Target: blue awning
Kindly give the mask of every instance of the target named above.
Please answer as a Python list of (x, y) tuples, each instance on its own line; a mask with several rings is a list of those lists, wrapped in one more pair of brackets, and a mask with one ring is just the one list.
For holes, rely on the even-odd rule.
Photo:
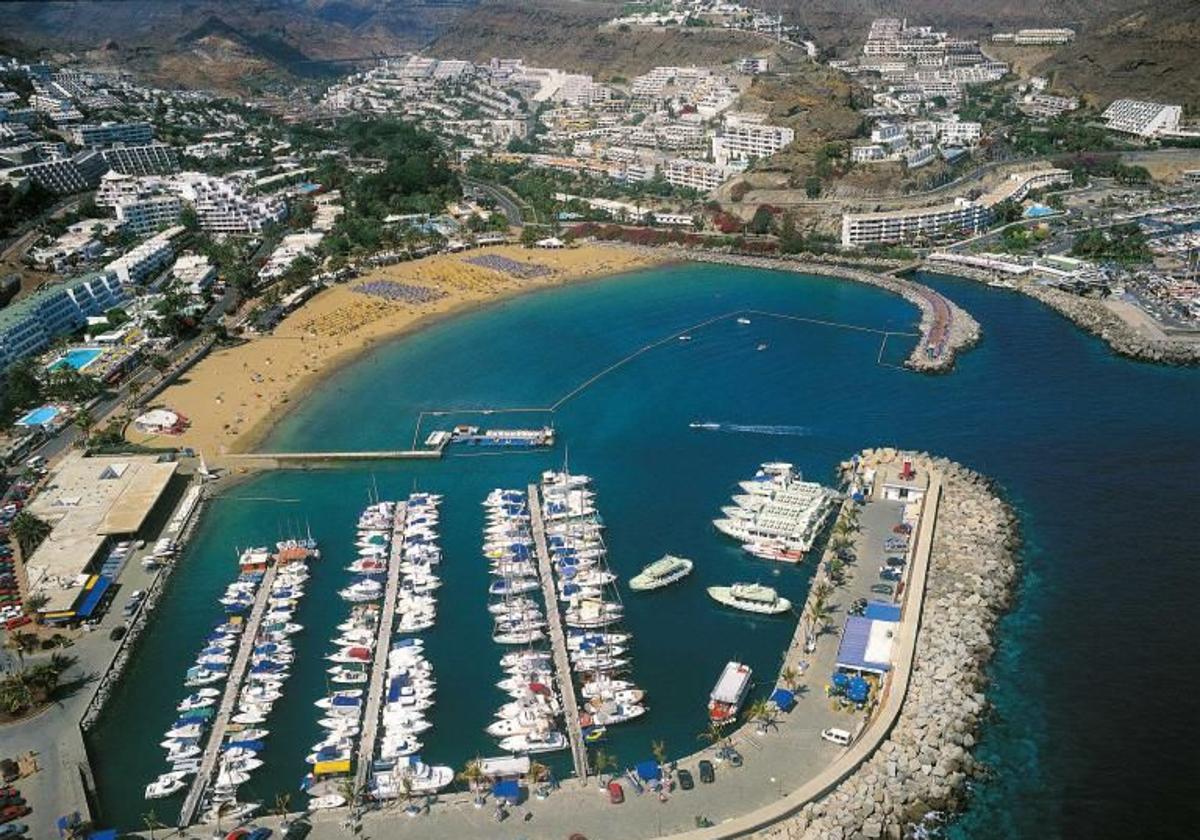
[(883, 651), (890, 653), (890, 644), (887, 636), (897, 625), (892, 622), (877, 621), (861, 616), (849, 616), (846, 620), (836, 659), (836, 666), (841, 669), (867, 671), (877, 673), (883, 673), (890, 670), (891, 665)]
[(494, 784), (492, 788), (492, 793), (495, 798), (500, 799), (507, 800), (513, 803), (519, 802), (520, 796), (520, 787), (517, 780), (502, 780)]
[(635, 767), (635, 771), (638, 777), (647, 782), (656, 781), (661, 778), (661, 770), (657, 761), (651, 760), (639, 762)]
[(899, 622), (901, 619), (901, 610), (899, 606), (880, 601), (869, 601), (863, 617), (874, 620)]
[(87, 840), (116, 840), (118, 833), (116, 829), (105, 829), (98, 831), (92, 832), (87, 835)]
[(86, 593), (81, 604), (75, 611), (78, 618), (83, 619), (90, 618), (100, 601), (111, 585), (111, 579), (100, 575), (93, 587)]
[(794, 693), (786, 689), (780, 688), (776, 688), (770, 696), (769, 701), (775, 704), (776, 707), (782, 711), (789, 712), (794, 707), (796, 702)]

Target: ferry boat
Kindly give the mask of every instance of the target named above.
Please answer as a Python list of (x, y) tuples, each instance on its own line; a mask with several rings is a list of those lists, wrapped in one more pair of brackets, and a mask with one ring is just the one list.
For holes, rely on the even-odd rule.
[(775, 589), (759, 584), (736, 583), (728, 587), (714, 586), (707, 589), (709, 596), (720, 603), (739, 610), (762, 614), (778, 614), (790, 610), (791, 602), (786, 598), (779, 596)]
[(647, 565), (640, 573), (629, 580), (629, 585), (632, 590), (639, 591), (646, 591), (661, 588), (681, 580), (692, 572), (694, 565), (693, 561), (668, 554), (662, 558)]
[(728, 661), (710, 695), (708, 706), (709, 719), (713, 722), (721, 725), (735, 720), (751, 686), (752, 669), (747, 665), (734, 661)]
[(760, 557), (786, 562), (798, 562), (811, 549), (832, 509), (835, 499), (834, 491), (815, 482), (805, 482), (791, 464), (780, 462), (763, 463), (753, 479), (739, 482), (740, 493), (733, 496), (733, 505), (722, 507), (720, 518), (713, 520), (713, 525), (721, 532), (739, 541), (748, 552)]

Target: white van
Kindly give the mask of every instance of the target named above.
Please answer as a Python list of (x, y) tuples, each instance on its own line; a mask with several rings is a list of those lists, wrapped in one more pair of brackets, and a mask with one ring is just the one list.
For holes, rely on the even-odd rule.
[(842, 746), (847, 746), (851, 743), (852, 737), (851, 733), (845, 730), (836, 728), (827, 728), (821, 732), (821, 738), (832, 743)]

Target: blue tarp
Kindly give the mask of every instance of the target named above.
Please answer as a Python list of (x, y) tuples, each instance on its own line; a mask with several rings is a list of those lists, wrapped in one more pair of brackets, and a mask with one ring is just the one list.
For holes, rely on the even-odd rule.
[(657, 761), (653, 760), (646, 760), (638, 763), (635, 767), (635, 771), (638, 777), (647, 782), (658, 781), (661, 777), (661, 770)]
[(83, 619), (89, 618), (95, 610), (100, 601), (111, 585), (111, 579), (102, 576), (97, 578), (96, 583), (88, 593), (83, 597), (83, 601), (75, 611), (78, 618)]
[(870, 601), (867, 605), (864, 615), (867, 619), (898, 622), (901, 620), (901, 608), (897, 605), (879, 601)]
[(103, 830), (92, 832), (87, 835), (87, 840), (116, 840), (118, 833), (116, 829), (106, 829)]
[(836, 667), (849, 670), (862, 670), (880, 673), (890, 670), (890, 662), (867, 661), (866, 656), (872, 627), (875, 621), (864, 616), (849, 616), (846, 620), (836, 659)]
[(492, 788), (492, 794), (497, 799), (507, 800), (513, 803), (519, 802), (520, 796), (520, 787), (517, 780), (503, 780), (495, 783)]
[(788, 712), (794, 707), (796, 702), (794, 693), (786, 689), (780, 688), (776, 688), (770, 696), (769, 700), (781, 711)]

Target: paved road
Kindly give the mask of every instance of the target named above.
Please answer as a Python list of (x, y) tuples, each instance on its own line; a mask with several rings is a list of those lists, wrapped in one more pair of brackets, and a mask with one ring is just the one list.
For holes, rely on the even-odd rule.
[(491, 183), (468, 177), (462, 177), (463, 185), (484, 191), (495, 200), (508, 219), (510, 226), (517, 227), (523, 226), (524, 222), (522, 211), (518, 205), (507, 191)]

